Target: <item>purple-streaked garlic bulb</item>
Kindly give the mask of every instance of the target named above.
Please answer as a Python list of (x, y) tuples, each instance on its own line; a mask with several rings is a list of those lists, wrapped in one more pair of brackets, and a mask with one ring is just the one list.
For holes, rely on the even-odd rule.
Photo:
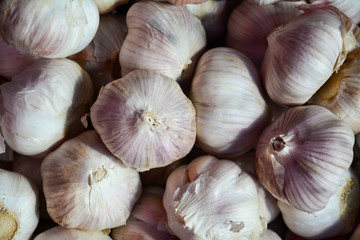
[(104, 14), (108, 13), (112, 11), (116, 8), (129, 2), (129, 0), (94, 0), (95, 3), (98, 9), (100, 14)]
[(24, 54), (36, 57), (51, 58), (60, 58), (69, 56), (78, 52), (85, 48), (90, 42), (94, 36), (98, 27), (99, 21), (99, 12), (93, 0), (48, 0), (45, 2), (42, 0), (29, 0), (25, 1), (19, 0), (6, 0), (0, 2), (0, 14), (1, 18), (0, 25), (0, 33), (5, 41), (14, 46), (18, 50)]
[(147, 239), (160, 239), (175, 240), (179, 238), (169, 233), (167, 226), (167, 220), (166, 213), (164, 209), (162, 200), (164, 189), (159, 187), (151, 187), (150, 192), (145, 187), (141, 196), (133, 208), (130, 216), (126, 224), (126, 225), (113, 229), (112, 228), (111, 235), (112, 239), (117, 240)]
[(208, 1), (206, 0), (168, 0), (169, 3), (177, 5), (193, 4), (198, 4)]
[(354, 134), (350, 127), (327, 109), (323, 107), (315, 105), (301, 106), (290, 108), (263, 131), (256, 147), (255, 170), (260, 182), (274, 197), (283, 202), (287, 203), (300, 210), (308, 212), (312, 212), (320, 210), (324, 208), (332, 195), (336, 192), (341, 181), (341, 177), (350, 166), (353, 159)]
[(301, 105), (308, 101), (311, 97), (330, 77), (338, 69), (345, 59), (347, 53), (353, 49), (357, 43), (358, 27), (354, 24), (342, 13), (332, 6), (315, 4), (316, 5), (302, 5), (301, 9), (305, 12), (294, 19), (284, 26), (279, 27), (270, 34), (268, 38), (268, 47), (263, 60), (262, 69), (262, 73), (265, 87), (268, 94), (273, 101), (281, 105)]
[(219, 160), (209, 155), (195, 158), (189, 165), (184, 165), (179, 167), (171, 173), (167, 181), (163, 202), (167, 215), (168, 221), (168, 225), (171, 231), (182, 240), (190, 240), (221, 239), (225, 240), (240, 239), (257, 239), (266, 228), (266, 222), (261, 218), (257, 188), (257, 184), (253, 178), (245, 172), (233, 162), (228, 160)]
[(22, 175), (17, 173), (0, 169), (0, 239), (5, 240), (11, 239), (12, 240), (19, 240), (30, 239), (39, 222), (38, 197), (38, 192), (35, 185)]
[(236, 49), (245, 54), (259, 67), (260, 67), (268, 45), (267, 38), (270, 33), (277, 27), (287, 24), (289, 21), (303, 12), (302, 10), (295, 7), (306, 2), (302, 0), (292, 2), (284, 1), (270, 4), (270, 3), (262, 5), (255, 3), (255, 1), (245, 0), (233, 10), (229, 18), (227, 25), (227, 33), (226, 46)]
[(90, 110), (90, 117), (94, 127), (109, 150), (116, 156), (122, 160), (125, 165), (141, 171), (168, 165), (188, 154), (194, 145), (196, 136), (195, 111), (194, 107), (190, 100), (185, 96), (177, 82), (170, 78), (157, 72), (148, 70), (135, 70), (124, 77), (107, 84), (101, 91), (98, 98)]
[(126, 20), (128, 28), (128, 33), (121, 49), (119, 58), (121, 67), (121, 72), (123, 76), (136, 69), (147, 69), (157, 71), (173, 79), (186, 86), (191, 78), (195, 69), (196, 64), (206, 45), (206, 34), (203, 26), (200, 20), (194, 16), (183, 6), (175, 6), (168, 3), (144, 1), (133, 4), (130, 8), (126, 16)]
[(337, 191), (331, 196), (325, 208), (311, 213), (301, 211), (285, 203), (279, 201), (278, 203), (281, 210), (282, 216), (287, 226), (290, 230), (298, 235), (306, 238), (307, 239), (328, 239), (328, 238), (346, 234), (352, 232), (355, 228), (357, 223), (360, 204), (360, 189), (358, 180), (353, 172), (349, 168), (341, 178), (340, 185), (338, 185)]
[(94, 130), (90, 130), (82, 133), (76, 137), (65, 142), (58, 148), (45, 157), (41, 167), (41, 173), (43, 181), (43, 189), (46, 200), (48, 213), (52, 219), (62, 227), (70, 228), (74, 228), (85, 231), (97, 231), (109, 228), (117, 227), (125, 224), (130, 214), (132, 208), (140, 196), (141, 192), (141, 184), (139, 174), (136, 170), (127, 167), (118, 159), (110, 153)]
[(97, 97), (101, 87), (112, 81), (121, 77), (120, 65), (118, 56), (122, 45), (127, 33), (127, 29), (125, 19), (125, 17), (112, 14), (107, 14), (100, 17), (99, 27), (95, 36), (88, 46), (83, 50), (77, 54), (70, 57), (70, 58), (78, 63), (90, 76), (93, 83), (94, 91), (94, 97)]
[(6, 78), (10, 78), (20, 72), (33, 62), (33, 60), (29, 57), (21, 53), (11, 45), (7, 44), (0, 35), (0, 76), (2, 76)]
[(270, 116), (268, 112), (267, 104), (262, 95), (261, 84), (257, 71), (255, 67), (248, 57), (234, 49), (220, 47), (209, 50), (201, 57), (192, 83), (191, 94), (191, 99), (195, 107), (197, 116), (196, 120), (197, 128), (197, 142), (203, 150), (213, 155), (224, 157), (233, 157), (241, 155), (254, 147), (262, 130), (269, 121)]
[(83, 231), (76, 229), (72, 229), (66, 228), (59, 226), (57, 226), (43, 232), (38, 235), (33, 239), (36, 240), (50, 240), (48, 239), (55, 240), (107, 240), (111, 240), (112, 238), (104, 231), (89, 232)]
[(55, 59), (49, 60), (43, 59), (35, 62), (20, 73), (13, 77), (11, 82), (4, 83), (0, 87), (4, 105), (4, 112), (2, 118), (2, 130), (6, 143), (15, 151), (21, 154), (42, 157), (59, 145), (65, 139), (76, 135), (84, 129), (79, 119), (89, 110), (93, 92), (91, 80), (89, 76), (76, 62), (66, 59)]
[(346, 59), (338, 71), (333, 73), (329, 80), (316, 92), (308, 102), (308, 104), (313, 104), (320, 105), (327, 108), (344, 121), (348, 123), (356, 134), (360, 132), (360, 48), (358, 48), (348, 54)]

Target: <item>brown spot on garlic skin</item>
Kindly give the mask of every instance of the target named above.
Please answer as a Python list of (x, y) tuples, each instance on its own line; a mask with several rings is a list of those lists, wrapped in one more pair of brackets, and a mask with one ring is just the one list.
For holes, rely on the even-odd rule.
[(356, 179), (353, 177), (348, 179), (347, 179), (345, 187), (343, 188), (341, 193), (340, 194), (340, 214), (339, 218), (345, 221), (351, 226), (355, 226), (357, 218), (358, 210), (358, 206), (357, 202), (359, 202), (360, 201), (358, 192), (360, 191), (359, 186)]
[(7, 211), (4, 207), (0, 205), (1, 206), (0, 211), (0, 239), (12, 239), (16, 233), (16, 232), (18, 228), (16, 219), (13, 215), (13, 214)]

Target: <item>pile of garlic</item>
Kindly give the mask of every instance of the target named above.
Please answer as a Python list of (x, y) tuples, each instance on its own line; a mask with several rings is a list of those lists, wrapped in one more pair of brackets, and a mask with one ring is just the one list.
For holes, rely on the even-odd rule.
[(0, 240), (55, 239), (140, 239), (223, 240), (242, 239), (246, 240), (343, 239), (359, 240), (360, 218), (360, 60), (360, 0), (354, 0), (47, 0), (5, 0), (0, 2)]

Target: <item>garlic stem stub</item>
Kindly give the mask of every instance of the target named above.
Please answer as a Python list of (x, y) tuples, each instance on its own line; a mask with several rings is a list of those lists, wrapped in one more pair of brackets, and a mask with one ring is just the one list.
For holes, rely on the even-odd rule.
[(262, 65), (262, 74), (266, 90), (271, 99), (279, 105), (301, 105), (307, 102), (316, 91), (329, 79), (333, 72), (338, 70), (340, 66), (344, 61), (347, 53), (353, 49), (356, 45), (358, 36), (354, 35), (358, 31), (358, 27), (354, 24), (342, 13), (332, 6), (315, 4), (316, 5), (302, 5), (300, 9), (304, 10), (304, 13), (296, 17), (284, 26), (279, 27), (268, 36), (268, 47)]
[(143, 69), (154, 70), (171, 78), (179, 82), (182, 86), (186, 87), (194, 72), (198, 59), (203, 52), (206, 46), (206, 34), (203, 26), (200, 20), (194, 16), (183, 6), (176, 6), (168, 3), (147, 1), (142, 1), (132, 5), (127, 13), (126, 18), (128, 29), (128, 34), (125, 39), (119, 55), (122, 77), (136, 69)]
[(70, 228), (74, 228), (85, 231), (99, 231), (105, 229), (117, 227), (125, 224), (132, 208), (140, 196), (141, 192), (141, 184), (138, 172), (125, 166), (122, 162), (110, 153), (94, 130), (90, 130), (80, 134), (76, 137), (67, 141), (54, 151), (47, 155), (42, 164), (41, 169), (41, 173), (43, 181), (43, 189), (46, 200), (48, 213), (52, 219), (62, 227)]
[(30, 0), (26, 1), (18, 0), (6, 0), (0, 2), (0, 14), (2, 21), (0, 21), (0, 33), (5, 41), (14, 46), (18, 50), (24, 54), (39, 58), (63, 58), (79, 52), (87, 46), (95, 35), (99, 22), (99, 12), (93, 0), (48, 0), (45, 2), (42, 0)]
[(43, 232), (38, 235), (33, 239), (36, 240), (50, 240), (48, 239), (55, 240), (107, 240), (111, 240), (111, 237), (103, 231), (89, 232), (83, 231), (76, 229), (72, 229), (66, 228), (59, 226), (57, 226)]
[(38, 198), (38, 192), (34, 184), (33, 184), (25, 177), (21, 174), (1, 169), (0, 170), (0, 239), (6, 239), (19, 240), (30, 239), (30, 238), (37, 226), (39, 221)]
[(168, 225), (171, 231), (182, 240), (190, 240), (221, 239), (225, 240), (242, 239), (258, 239), (266, 228), (266, 223), (259, 214), (259, 202), (257, 188), (254, 178), (245, 172), (233, 162), (228, 160), (219, 160), (209, 155), (206, 155), (195, 159), (188, 165), (181, 166), (172, 172), (168, 178), (163, 200), (163, 204), (168, 217)]
[(284, 220), (287, 226), (290, 230), (298, 235), (306, 238), (307, 239), (327, 239), (331, 237), (344, 235), (352, 232), (355, 228), (357, 223), (359, 207), (360, 207), (360, 189), (358, 180), (352, 170), (348, 169), (341, 178), (341, 181), (336, 192), (330, 198), (325, 208), (311, 213), (301, 211), (287, 204), (280, 201), (278, 203)]
[(256, 143), (261, 132), (269, 122), (270, 118), (267, 104), (262, 94), (261, 83), (256, 69), (254, 65), (248, 57), (234, 49), (221, 47), (217, 47), (207, 51), (201, 58), (198, 64), (192, 84), (190, 96), (195, 107), (197, 116), (196, 120), (197, 128), (197, 142), (203, 150), (215, 156), (228, 157), (233, 157), (238, 156), (250, 150)]
[(255, 169), (260, 182), (274, 197), (302, 211), (309, 212), (317, 211), (323, 209), (326, 205), (329, 199), (336, 191), (341, 181), (341, 177), (350, 166), (353, 159), (353, 155), (354, 135), (350, 127), (327, 109), (323, 107), (315, 105), (288, 108), (285, 112), (262, 132), (256, 148)]
[(42, 157), (55, 148), (66, 139), (74, 136), (84, 130), (79, 119), (89, 110), (93, 93), (91, 80), (89, 76), (76, 62), (66, 59), (39, 59), (20, 73), (13, 77), (11, 82), (4, 83), (0, 87), (4, 105), (4, 110), (1, 127), (6, 143), (15, 151), (21, 154), (31, 156)]
[(100, 14), (104, 14), (109, 13), (115, 9), (120, 6), (128, 3), (130, 1), (128, 0), (93, 0), (95, 3), (98, 9)]
[(124, 77), (113, 81), (105, 86), (101, 91), (97, 100), (92, 106), (90, 110), (90, 118), (95, 129), (108, 149), (126, 165), (140, 171), (144, 171), (153, 168), (166, 166), (188, 154), (194, 145), (196, 136), (195, 111), (194, 107), (190, 100), (185, 96), (177, 82), (170, 78), (157, 72), (148, 70), (135, 70)]

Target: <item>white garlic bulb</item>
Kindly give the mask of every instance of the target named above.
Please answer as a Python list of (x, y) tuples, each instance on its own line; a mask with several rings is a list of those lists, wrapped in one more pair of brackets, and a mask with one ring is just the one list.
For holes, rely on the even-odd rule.
[(2, 20), (0, 23), (0, 33), (6, 42), (16, 47), (16, 49), (25, 54), (36, 57), (53, 58), (61, 58), (69, 56), (78, 52), (85, 48), (90, 42), (94, 36), (98, 27), (99, 21), (99, 12), (93, 0), (47, 0), (44, 4), (44, 0), (30, 0), (26, 1), (18, 0), (8, 0), (0, 2), (0, 15), (2, 15)]
[(325, 208), (321, 210), (310, 213), (301, 211), (285, 203), (279, 201), (279, 205), (284, 220), (289, 229), (298, 235), (306, 238), (307, 239), (328, 239), (328, 238), (349, 233), (356, 227), (358, 212), (360, 205), (360, 190), (359, 183), (353, 172), (349, 169), (342, 176), (336, 192), (330, 198)]
[(90, 110), (90, 117), (94, 127), (109, 150), (116, 156), (122, 160), (124, 164), (139, 171), (143, 171), (168, 165), (188, 154), (194, 145), (196, 136), (195, 111), (193, 104), (185, 95), (177, 82), (170, 78), (153, 71), (145, 70), (135, 70), (124, 77), (113, 81), (105, 86), (100, 93), (98, 98), (92, 106)]
[(125, 4), (129, 2), (129, 0), (94, 0), (95, 3), (98, 9), (100, 14), (105, 14), (110, 12), (116, 8), (117, 7)]
[(33, 239), (36, 240), (86, 240), (111, 240), (111, 239), (108, 234), (107, 234), (103, 231), (91, 232), (87, 232), (76, 229), (62, 228), (64, 227), (58, 226), (57, 226), (43, 232), (38, 235)]
[(268, 47), (262, 65), (262, 73), (265, 87), (268, 94), (273, 101), (281, 105), (302, 105), (327, 81), (334, 71), (338, 70), (345, 59), (347, 53), (355, 47), (357, 43), (356, 37), (354, 33), (358, 27), (354, 24), (343, 14), (335, 8), (327, 5), (304, 5), (300, 8), (305, 12), (294, 19), (284, 26), (278, 28), (271, 33), (268, 38)]
[(233, 157), (241, 155), (251, 149), (255, 144), (261, 132), (269, 121), (270, 117), (268, 110), (267, 104), (262, 94), (261, 83), (256, 69), (252, 62), (243, 54), (233, 49), (220, 47), (207, 51), (201, 58), (198, 64), (191, 88), (191, 99), (195, 107), (197, 116), (196, 120), (197, 134), (197, 142), (202, 149), (213, 155), (224, 157)]
[(289, 108), (262, 132), (256, 147), (255, 169), (260, 182), (273, 196), (279, 200), (287, 203), (300, 210), (308, 212), (312, 212), (320, 210), (325, 207), (330, 197), (336, 192), (342, 176), (349, 167), (353, 159), (354, 134), (349, 126), (338, 118), (326, 108), (315, 105), (303, 106)]
[(93, 129), (82, 133), (76, 137), (67, 141), (54, 151), (47, 155), (42, 164), (41, 169), (41, 173), (43, 181), (43, 190), (46, 198), (47, 208), (48, 212), (52, 219), (62, 227), (71, 228), (87, 231), (97, 231), (109, 228), (117, 227), (125, 224), (133, 206), (140, 196), (141, 190), (141, 184), (138, 172), (122, 164), (121, 161), (111, 154), (102, 142), (99, 136)]
[(121, 72), (123, 76), (136, 69), (144, 69), (155, 70), (181, 83), (186, 86), (191, 78), (198, 60), (206, 45), (206, 34), (201, 21), (194, 16), (183, 6), (176, 6), (166, 3), (158, 2), (144, 1), (133, 4), (130, 8), (126, 16), (126, 20), (128, 28), (128, 32), (120, 52), (120, 57)]
[(38, 197), (37, 198), (38, 193), (36, 187), (25, 177), (21, 174), (0, 169), (0, 239), (6, 239), (19, 240), (30, 239), (30, 238), (39, 222)]
[(327, 108), (344, 121), (348, 123), (356, 134), (360, 132), (360, 60), (360, 48), (358, 48), (348, 54), (346, 59), (338, 71), (333, 73), (329, 80), (316, 92), (308, 102), (308, 104), (313, 104), (320, 105)]
[(79, 119), (89, 110), (93, 92), (91, 80), (86, 72), (76, 62), (66, 59), (57, 59), (49, 60), (43, 59), (35, 62), (20, 73), (12, 78), (12, 81), (5, 83), (0, 86), (4, 105), (4, 113), (2, 117), (2, 132), (7, 143), (13, 150), (24, 155), (34, 155), (43, 156), (57, 146), (65, 139), (74, 136), (84, 129)]
[(208, 155), (194, 159), (190, 164), (179, 167), (171, 173), (167, 180), (163, 201), (168, 220), (168, 225), (171, 231), (182, 240), (190, 240), (221, 239), (225, 240), (242, 239), (258, 239), (266, 227), (266, 222), (259, 216), (259, 201), (256, 183), (252, 177), (243, 171), (234, 162), (227, 160), (220, 160)]

